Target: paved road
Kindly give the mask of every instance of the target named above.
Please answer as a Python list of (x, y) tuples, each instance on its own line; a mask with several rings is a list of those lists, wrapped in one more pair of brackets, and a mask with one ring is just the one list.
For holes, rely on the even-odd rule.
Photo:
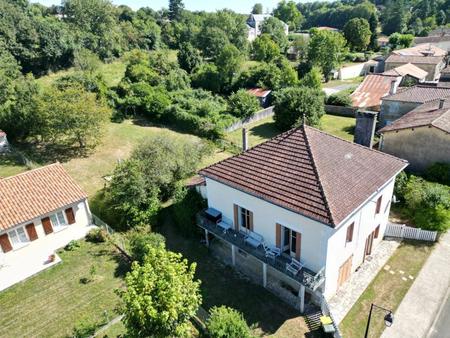
[(427, 338), (448, 338), (450, 335), (450, 287), (447, 293), (447, 298), (445, 302), (441, 308), (436, 321), (430, 330)]
[(323, 89), (323, 90), (327, 96), (334, 94), (347, 89), (355, 87), (355, 84), (342, 84), (334, 87), (324, 88)]

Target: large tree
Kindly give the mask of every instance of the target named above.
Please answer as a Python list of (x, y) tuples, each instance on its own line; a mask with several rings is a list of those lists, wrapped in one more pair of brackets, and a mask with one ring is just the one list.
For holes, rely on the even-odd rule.
[(345, 50), (346, 41), (344, 37), (339, 33), (323, 30), (312, 29), (311, 38), (308, 47), (308, 58), (311, 65), (320, 67), (326, 79), (328, 79), (332, 70), (338, 68), (342, 63)]
[(290, 30), (296, 31), (296, 30), (300, 29), (301, 25), (304, 20), (303, 14), (299, 11), (295, 2), (291, 0), (291, 1), (282, 0), (278, 4), (273, 13), (275, 17), (279, 19), (289, 25)]
[(272, 39), (269, 34), (262, 34), (253, 41), (253, 56), (255, 60), (260, 61), (266, 62), (270, 62), (276, 58), (279, 57), (281, 52), (279, 46)]
[(286, 34), (285, 29), (283, 22), (278, 19), (274, 17), (266, 18), (262, 24), (261, 31), (263, 33), (270, 35), (271, 37), (278, 45), (283, 52), (288, 48), (289, 42)]
[(184, 5), (182, 0), (169, 0), (169, 19), (172, 20), (179, 20), (184, 9)]
[(255, 3), (252, 9), (251, 13), (254, 14), (263, 14), (263, 5), (260, 3)]
[(181, 44), (180, 49), (177, 55), (178, 62), (181, 68), (188, 72), (188, 73), (192, 73), (194, 69), (200, 66), (203, 61), (199, 50), (193, 47), (190, 43), (186, 42)]
[(312, 126), (316, 126), (320, 124), (320, 119), (324, 114), (324, 93), (319, 89), (313, 89), (305, 87), (289, 87), (281, 90), (275, 93), (274, 110), (274, 117), (276, 126), (281, 130), (287, 130), (293, 127), (300, 126), (303, 122), (303, 118), (306, 119), (305, 123)]
[(232, 44), (229, 44), (224, 46), (217, 58), (215, 62), (218, 71), (221, 79), (221, 84), (222, 90), (228, 90), (236, 77), (241, 67), (243, 61), (243, 57), (240, 51)]
[(229, 112), (233, 115), (240, 118), (247, 118), (252, 116), (256, 112), (261, 109), (259, 101), (256, 96), (252, 95), (245, 90), (241, 89), (234, 93), (228, 98), (228, 102)]
[(344, 35), (350, 46), (352, 50), (359, 51), (366, 51), (367, 48), (370, 42), (370, 39), (372, 34), (370, 28), (369, 22), (365, 19), (359, 18), (353, 18), (345, 24), (343, 31)]
[(180, 254), (167, 251), (161, 246), (148, 248), (148, 253), (142, 265), (134, 262), (131, 270), (125, 278), (126, 289), (119, 293), (124, 303), (124, 322), (129, 337), (179, 337), (187, 335), (190, 325), (189, 321), (196, 313), (201, 303), (200, 281), (195, 279), (196, 263), (189, 264)]

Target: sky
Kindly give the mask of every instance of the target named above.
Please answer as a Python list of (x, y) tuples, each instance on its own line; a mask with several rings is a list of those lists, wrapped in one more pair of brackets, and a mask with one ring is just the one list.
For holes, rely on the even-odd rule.
[[(213, 11), (224, 8), (228, 8), (240, 13), (249, 13), (256, 2), (263, 4), (264, 12), (270, 12), (280, 0), (229, 0), (225, 1), (211, 0), (184, 0), (185, 8), (194, 11), (198, 10)], [(112, 0), (113, 4), (119, 5), (123, 4), (135, 9), (142, 7), (149, 7), (157, 10), (168, 6), (168, 0)], [(32, 2), (38, 2), (44, 5), (49, 6), (55, 4), (61, 4), (61, 0), (32, 0)]]

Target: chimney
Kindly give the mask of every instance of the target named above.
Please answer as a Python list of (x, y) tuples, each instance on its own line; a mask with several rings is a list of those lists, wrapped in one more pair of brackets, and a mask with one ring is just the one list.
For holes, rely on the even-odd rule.
[(373, 142), (378, 113), (370, 111), (358, 111), (356, 114), (356, 124), (354, 136), (354, 142), (361, 145), (371, 148), (373, 147)]
[(242, 130), (242, 147), (243, 151), (249, 150), (248, 149), (248, 139), (247, 130), (248, 129), (244, 128)]
[(396, 80), (392, 81), (391, 82), (389, 93), (391, 95), (396, 94), (397, 89)]
[(439, 104), (439, 109), (442, 109), (444, 107), (445, 99), (440, 99)]

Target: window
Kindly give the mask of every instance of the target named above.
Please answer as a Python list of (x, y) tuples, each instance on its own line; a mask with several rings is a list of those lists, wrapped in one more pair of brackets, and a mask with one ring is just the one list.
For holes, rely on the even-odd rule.
[(248, 210), (244, 208), (240, 207), (240, 226), (246, 229), (250, 230), (250, 217), (251, 212)]
[(348, 226), (347, 230), (346, 239), (346, 243), (351, 242), (352, 242), (353, 238), (354, 224), (354, 222)]
[(381, 195), (377, 200), (376, 205), (376, 207), (375, 214), (379, 214), (381, 209), (382, 197)]
[(375, 230), (374, 233), (374, 238), (378, 238), (379, 235), (380, 225), (378, 225)]
[(67, 221), (66, 220), (63, 212), (61, 211), (60, 211), (55, 214), (50, 215), (50, 219), (53, 227), (55, 228), (62, 227), (67, 225)]
[(289, 231), (291, 232), (291, 251), (292, 253), (296, 253), (296, 246), (297, 236), (297, 232), (293, 231)]
[(29, 241), (27, 236), (23, 227), (20, 227), (8, 232), (10, 240), (14, 246), (26, 243)]

